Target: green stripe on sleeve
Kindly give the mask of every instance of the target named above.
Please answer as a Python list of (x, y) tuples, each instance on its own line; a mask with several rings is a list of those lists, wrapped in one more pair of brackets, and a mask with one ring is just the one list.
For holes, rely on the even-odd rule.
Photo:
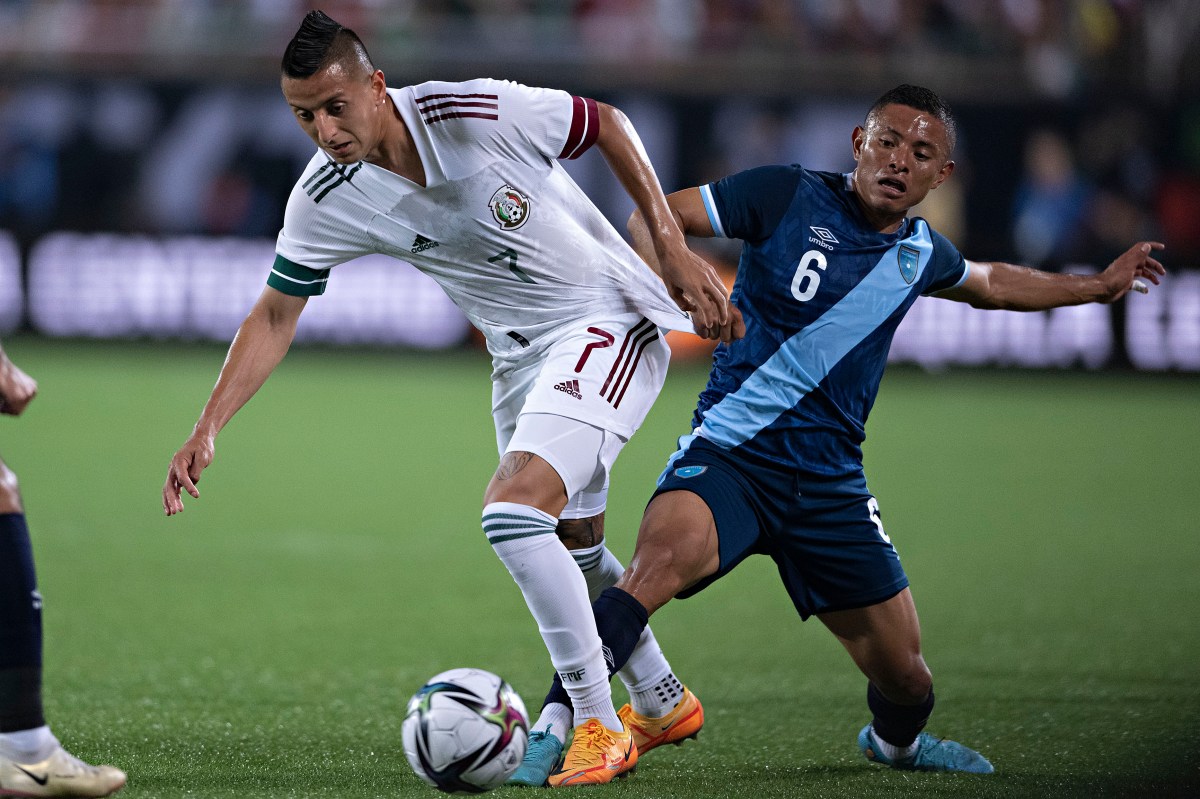
[(330, 269), (317, 270), (295, 263), (277, 254), (270, 274), (267, 281), (267, 285), (286, 294), (294, 296), (316, 296), (324, 293)]

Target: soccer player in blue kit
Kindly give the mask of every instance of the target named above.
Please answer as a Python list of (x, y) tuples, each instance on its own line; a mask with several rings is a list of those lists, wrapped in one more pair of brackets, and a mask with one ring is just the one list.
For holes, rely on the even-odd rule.
[[(593, 606), (601, 636), (619, 668), (652, 613), (673, 598), (695, 595), (753, 553), (771, 556), (802, 620), (816, 615), (839, 640), (868, 680), (867, 703), (874, 718), (859, 732), (858, 747), (869, 760), (899, 769), (991, 773), (991, 763), (967, 746), (922, 732), (934, 706), (933, 680), (921, 652), (919, 624), (908, 582), (863, 475), (861, 443), (894, 332), (918, 295), (933, 295), (983, 308), (1032, 311), (1091, 302), (1112, 303), (1132, 289), (1144, 292), (1166, 270), (1150, 255), (1163, 244), (1138, 242), (1097, 275), (1054, 274), (1004, 263), (967, 261), (950, 242), (908, 211), (952, 175), (955, 123), (947, 105), (931, 90), (903, 84), (881, 96), (851, 136), (856, 168), (848, 174), (812, 171), (795, 165), (760, 167), (670, 195), (668, 201), (685, 234), (739, 238), (744, 242), (732, 298), (746, 334), (716, 348), (708, 385), (700, 396), (690, 433), (681, 439), (644, 514), (633, 559), (617, 584), (601, 593)], [(636, 250), (654, 265), (644, 224), (635, 212), (629, 223)], [(564, 702), (565, 694), (556, 683), (546, 703)], [(624, 719), (636, 728), (641, 722), (634, 713)]]
[[(126, 773), (112, 766), (87, 764), (67, 751), (47, 725), (42, 696), (43, 656), (42, 596), (39, 592), (32, 544), (16, 473), (0, 457), (0, 797), (106, 797), (120, 790), (126, 784)], [(38, 383), (10, 360), (0, 345), (0, 415), (20, 416), (37, 395)]]

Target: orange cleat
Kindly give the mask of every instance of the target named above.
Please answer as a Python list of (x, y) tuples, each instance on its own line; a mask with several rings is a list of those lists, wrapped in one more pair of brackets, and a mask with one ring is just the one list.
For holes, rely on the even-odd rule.
[(704, 718), (703, 708), (696, 695), (685, 687), (683, 697), (667, 715), (660, 717), (647, 717), (634, 712), (629, 704), (624, 705), (618, 712), (620, 719), (631, 732), (639, 754), (645, 754), (656, 747), (666, 744), (681, 745), (684, 740), (695, 739), (703, 726)]
[(592, 718), (574, 729), (572, 739), (558, 771), (550, 775), (547, 782), (550, 787), (562, 787), (581, 785), (602, 784), (634, 772), (639, 753), (632, 734), (628, 729), (620, 732), (609, 730), (598, 719)]

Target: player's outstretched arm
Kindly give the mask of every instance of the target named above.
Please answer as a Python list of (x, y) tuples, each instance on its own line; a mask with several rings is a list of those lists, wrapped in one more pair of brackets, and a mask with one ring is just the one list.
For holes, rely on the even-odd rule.
[(10, 360), (4, 350), (0, 346), (0, 413), (16, 416), (23, 412), (26, 407), (37, 394), (37, 383)]
[[(666, 196), (668, 206), (677, 226), (686, 235), (711, 239), (715, 234), (698, 188), (692, 187)], [(627, 224), (633, 248), (655, 271), (661, 273), (661, 268), (646, 220), (641, 211), (635, 209)], [(696, 326), (696, 331), (698, 335), (727, 342), (745, 335), (744, 321), (738, 309), (730, 302), (728, 318), (713, 335), (707, 335)]]
[(267, 287), (238, 330), (214, 388), (190, 436), (172, 459), (162, 494), (165, 513), (170, 516), (183, 511), (182, 492), (186, 491), (194, 498), (200, 498), (196, 485), (202, 472), (213, 461), (215, 437), (241, 407), (256, 393), (285, 355), (294, 336), (297, 322), (308, 298), (291, 296)]
[(1158, 285), (1166, 269), (1151, 255), (1154, 251), (1164, 249), (1164, 244), (1157, 242), (1139, 242), (1116, 259), (1101, 273), (1094, 275), (1081, 275), (1054, 273), (998, 262), (971, 262), (968, 277), (961, 286), (939, 293), (938, 297), (964, 302), (978, 308), (1033, 311), (1094, 302), (1111, 303), (1121, 298), (1131, 290), (1148, 291), (1145, 281)]
[(623, 112), (610, 105), (598, 103), (600, 121), (597, 146), (645, 219), (647, 240), (655, 255), (655, 265), (671, 296), (682, 309), (690, 313), (697, 334), (710, 339), (721, 338), (721, 331), (728, 328), (730, 307), (726, 290), (717, 272), (711, 265), (688, 249), (685, 239), (670, 210), (652, 165), (634, 128)]

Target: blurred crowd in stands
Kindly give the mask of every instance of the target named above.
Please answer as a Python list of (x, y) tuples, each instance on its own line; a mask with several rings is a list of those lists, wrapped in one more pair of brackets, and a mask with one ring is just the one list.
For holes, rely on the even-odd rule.
[[(694, 92), (591, 78), (586, 86), (564, 85), (555, 69), (541, 69), (540, 83), (589, 94), (623, 107), (638, 126), (668, 191), (762, 163), (793, 162), (824, 169), (849, 169), (849, 134), (871, 99), (900, 81), (924, 82), (945, 93), (961, 119), (956, 177), (919, 209), (972, 256), (1006, 258), (1049, 268), (1107, 261), (1130, 241), (1150, 235), (1168, 242), (1170, 263), (1200, 269), (1200, 60), (1185, 57), (1200, 41), (1200, 16), (1191, 0), (532, 0), (70, 0), (0, 0), (0, 228), (14, 232), (23, 248), (51, 230), (274, 236), (292, 181), (313, 152), (279, 95), (273, 69), (278, 51), (307, 9), (319, 6), (363, 35), (393, 85), (434, 77), (462, 77), (389, 70), (390, 59), (411, 56), (403, 43), (425, 37), (438, 41), (472, 30), (465, 42), (503, 31), (497, 54), (523, 41), (517, 31), (577, 66), (636, 58), (691, 69)], [(120, 50), (120, 37), (186, 23), (207, 30), (216, 18), (250, 36), (247, 71), (237, 79), (154, 74), (143, 62), (86, 69), (87, 46)], [(705, 92), (708, 55), (732, 52), (794, 61), (799, 88), (793, 92), (753, 85)], [(583, 159), (569, 168), (619, 227), (629, 207), (599, 158)], [(949, 71), (964, 58), (989, 62), (1021, 65), (1016, 86), (962, 85)], [(822, 86), (808, 64), (832, 63), (844, 72), (835, 87)], [(488, 76), (513, 77), (498, 56)], [(59, 49), (70, 68), (46, 64)], [(848, 61), (817, 62), (840, 54)]]

